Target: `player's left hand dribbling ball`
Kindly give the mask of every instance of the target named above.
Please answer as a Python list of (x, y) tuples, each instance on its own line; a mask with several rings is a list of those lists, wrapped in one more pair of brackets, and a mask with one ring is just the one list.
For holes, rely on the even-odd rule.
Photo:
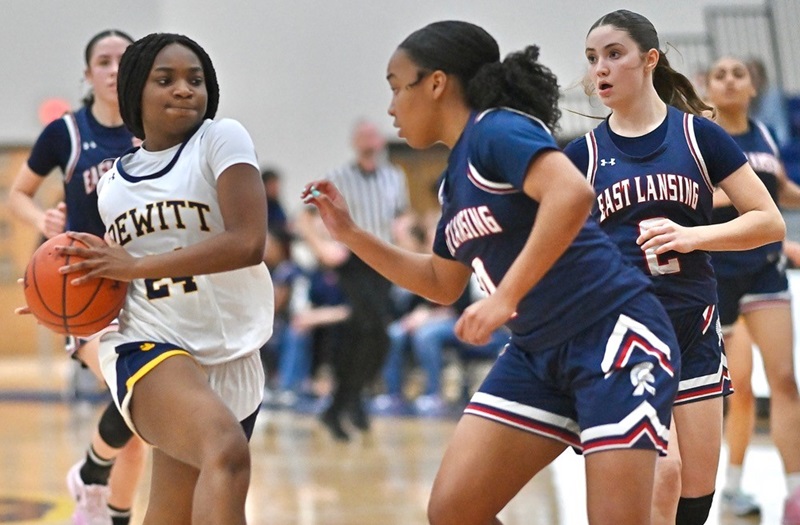
[(24, 294), (29, 310), (41, 324), (58, 333), (75, 336), (86, 336), (94, 334), (109, 325), (118, 315), (124, 304), (128, 283), (104, 278), (94, 278), (80, 285), (71, 284), (72, 280), (85, 274), (85, 272), (62, 274), (57, 271), (60, 267), (80, 261), (78, 257), (57, 252), (54, 247), (64, 245), (86, 247), (85, 243), (69, 237), (65, 232), (45, 241), (34, 253), (26, 269), (24, 280)]

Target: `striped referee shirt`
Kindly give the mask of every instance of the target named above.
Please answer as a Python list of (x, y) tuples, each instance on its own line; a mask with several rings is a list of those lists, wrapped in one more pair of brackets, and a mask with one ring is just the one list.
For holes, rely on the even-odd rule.
[(392, 227), (395, 218), (408, 210), (409, 203), (408, 190), (404, 173), (393, 165), (387, 162), (380, 163), (374, 172), (364, 172), (354, 161), (328, 172), (325, 178), (333, 182), (345, 198), (354, 221), (359, 227), (388, 242), (393, 242)]

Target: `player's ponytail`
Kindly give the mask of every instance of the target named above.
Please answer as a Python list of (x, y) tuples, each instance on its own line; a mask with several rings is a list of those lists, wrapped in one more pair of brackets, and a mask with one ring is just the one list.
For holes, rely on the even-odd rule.
[(714, 112), (713, 108), (702, 100), (696, 92), (691, 81), (683, 75), (672, 68), (664, 52), (660, 50), (658, 63), (653, 73), (653, 84), (660, 98), (667, 104), (676, 107), (682, 111), (696, 115), (701, 116), (707, 111)]
[(501, 62), (496, 62), (484, 65), (469, 83), (467, 89), (467, 96), (470, 106), (480, 110), (496, 107), (508, 107), (532, 115), (543, 121), (552, 131), (556, 130), (561, 113), (558, 108), (559, 88), (556, 76), (545, 66), (538, 61), (539, 53), (539, 46), (532, 45), (521, 51), (510, 54)]

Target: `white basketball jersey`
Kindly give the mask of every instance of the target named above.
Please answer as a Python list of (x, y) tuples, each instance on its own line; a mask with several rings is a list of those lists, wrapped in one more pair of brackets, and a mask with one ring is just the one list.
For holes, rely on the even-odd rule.
[[(139, 149), (116, 160), (113, 167), (103, 176), (98, 186), (98, 207), (107, 232), (133, 256), (138, 257), (181, 249), (220, 234), (224, 229), (217, 196), (217, 179), (224, 170), (234, 164), (245, 163), (258, 167), (252, 140), (243, 126), (234, 120), (222, 119), (218, 121), (207, 120), (187, 142), (164, 151), (154, 152)], [(161, 279), (137, 279), (130, 283), (127, 300), (119, 318), (120, 330), (103, 338), (103, 346), (136, 341), (164, 342), (174, 344), (190, 352), (204, 365), (213, 365), (231, 361), (259, 349), (272, 334), (274, 301), (272, 282), (267, 267), (263, 264), (226, 272), (192, 276), (177, 275)]]

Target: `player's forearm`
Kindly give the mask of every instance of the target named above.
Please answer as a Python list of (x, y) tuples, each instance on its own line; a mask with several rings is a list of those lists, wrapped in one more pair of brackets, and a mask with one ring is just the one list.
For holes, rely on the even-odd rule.
[(695, 227), (699, 236), (696, 249), (711, 251), (732, 251), (752, 249), (766, 244), (783, 240), (786, 232), (785, 224), (776, 207), (774, 210), (754, 210), (747, 212), (732, 220), (725, 223)]
[(386, 242), (363, 230), (356, 228), (343, 240), (353, 253), (378, 272), (392, 282), (416, 294), (440, 303), (448, 304), (454, 300), (451, 293), (440, 281), (433, 267), (431, 254), (422, 254), (403, 249)]
[(223, 232), (213, 237), (178, 250), (138, 258), (133, 266), (131, 278), (156, 278), (212, 274), (262, 264), (265, 236), (251, 235), (240, 235), (230, 232)]
[(7, 199), (7, 204), (13, 215), (21, 221), (37, 229), (37, 231), (43, 231), (43, 227), (45, 214), (43, 210), (36, 204), (30, 196), (22, 192), (12, 189), (9, 193)]

